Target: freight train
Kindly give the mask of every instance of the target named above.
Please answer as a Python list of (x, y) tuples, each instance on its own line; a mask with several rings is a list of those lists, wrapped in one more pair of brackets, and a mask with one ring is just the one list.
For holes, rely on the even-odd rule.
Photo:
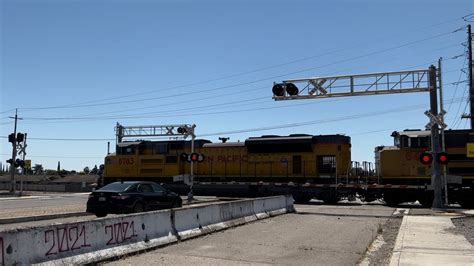
[[(423, 206), (430, 206), (433, 199), (433, 192), (430, 167), (419, 163), (419, 154), (430, 149), (430, 136), (428, 131), (405, 130), (393, 133), (394, 145), (388, 147), (380, 146), (375, 148), (375, 165), (374, 170), (366, 164), (358, 164), (351, 161), (351, 146), (350, 137), (342, 135), (318, 135), (294, 134), (287, 136), (266, 135), (259, 137), (252, 137), (240, 142), (213, 143), (209, 140), (199, 139), (194, 140), (194, 152), (204, 155), (204, 161), (193, 164), (193, 191), (195, 195), (238, 196), (261, 196), (283, 194), (292, 194), (296, 202), (307, 202), (314, 197), (330, 204), (345, 198), (352, 200), (357, 197), (367, 201), (382, 199), (389, 205), (418, 200)], [(185, 194), (189, 191), (191, 166), (185, 155), (191, 153), (191, 141), (179, 140), (153, 141), (137, 140), (135, 141), (119, 141), (116, 146), (116, 152), (106, 156), (103, 177), (104, 183), (120, 180), (150, 180), (164, 184), (170, 189)], [(474, 141), (474, 132), (466, 130), (445, 130), (446, 148), (451, 160), (447, 168), (448, 193), (450, 202), (457, 202), (466, 207), (473, 207), (474, 183), (474, 159), (467, 156), (467, 144)]]

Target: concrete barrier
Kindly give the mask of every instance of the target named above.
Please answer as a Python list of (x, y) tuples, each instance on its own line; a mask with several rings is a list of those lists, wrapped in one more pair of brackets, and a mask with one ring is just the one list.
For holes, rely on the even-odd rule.
[(123, 215), (112, 218), (102, 218), (84, 222), (59, 224), (38, 227), (22, 228), (11, 230), (0, 231), (0, 265), (29, 264), (43, 263), (50, 264), (78, 264), (91, 263), (171, 243), (267, 217), (259, 214), (266, 213), (281, 214), (293, 209), (293, 201), (291, 196), (278, 196), (274, 197), (219, 203), (213, 203), (209, 205), (158, 211), (137, 214)]

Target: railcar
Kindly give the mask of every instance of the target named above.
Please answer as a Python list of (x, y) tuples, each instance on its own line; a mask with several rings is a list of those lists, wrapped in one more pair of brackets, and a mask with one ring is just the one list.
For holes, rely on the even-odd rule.
[[(397, 203), (417, 200), (424, 205), (429, 206), (433, 199), (433, 191), (431, 187), (431, 164), (425, 165), (420, 162), (420, 155), (431, 150), (431, 136), (430, 131), (420, 130), (406, 130), (399, 132), (393, 132), (392, 135), (394, 142), (394, 146), (380, 146), (375, 148), (375, 162), (378, 184), (389, 184), (393, 186), (392, 190), (386, 187), (382, 193), (385, 201), (392, 205), (396, 205)], [(464, 206), (469, 207), (473, 207), (474, 189), (473, 191), (474, 179), (474, 157), (468, 157), (468, 148), (469, 143), (474, 143), (474, 132), (470, 130), (445, 130), (444, 135), (445, 150), (448, 154), (449, 162), (441, 169), (443, 178), (446, 178), (446, 188), (448, 191), (448, 198), (451, 203), (457, 202)]]
[[(312, 197), (316, 196), (327, 201), (336, 201), (341, 197), (336, 195), (334, 185), (343, 182), (349, 182), (349, 172), (351, 164), (350, 145), (350, 138), (342, 135), (316, 135), (295, 134), (287, 136), (266, 135), (259, 137), (253, 137), (241, 142), (213, 143), (207, 140), (198, 139), (194, 141), (195, 152), (203, 154), (205, 158), (204, 162), (194, 164), (194, 181), (196, 194), (214, 194), (229, 195), (233, 193), (252, 195), (291, 193), (300, 201), (309, 201)], [(191, 164), (181, 158), (181, 154), (191, 152), (191, 141), (173, 141), (138, 141), (117, 143), (116, 153), (108, 155), (105, 160), (104, 180), (106, 183), (117, 180), (151, 180), (164, 183), (178, 191), (186, 189), (185, 184), (190, 173)], [(229, 188), (225, 191), (215, 185), (227, 185), (235, 184), (238, 189)], [(308, 188), (315, 184), (324, 184), (326, 188), (314, 189)]]
[[(351, 160), (351, 148), (350, 137), (342, 135), (317, 135), (295, 134), (287, 136), (266, 135), (259, 137), (252, 137), (242, 142), (213, 143), (209, 140), (199, 139), (194, 141), (195, 152), (203, 154), (205, 158), (203, 162), (193, 164), (193, 178), (191, 182), (191, 164), (180, 155), (191, 153), (191, 141), (178, 140), (152, 141), (142, 140), (117, 142), (115, 153), (106, 156), (103, 177), (104, 183), (120, 180), (148, 180), (163, 183), (169, 188), (185, 195), (189, 190), (192, 182), (194, 195), (237, 196), (261, 196), (281, 194), (292, 194), (297, 202), (307, 202), (314, 197), (333, 204), (342, 198), (353, 199), (359, 197), (366, 202), (381, 198), (389, 205), (418, 200), (422, 205), (430, 207), (434, 196), (431, 180), (431, 165), (424, 165), (419, 161), (420, 154), (430, 150), (430, 131), (406, 130), (393, 133), (394, 146), (380, 146), (375, 148), (375, 170), (355, 164)], [(445, 134), (446, 150), (451, 161), (446, 165), (446, 186), (449, 202), (472, 208), (474, 200), (474, 158), (469, 156), (468, 144), (474, 143), (474, 132), (469, 130), (447, 130)], [(474, 149), (470, 152), (474, 156)]]

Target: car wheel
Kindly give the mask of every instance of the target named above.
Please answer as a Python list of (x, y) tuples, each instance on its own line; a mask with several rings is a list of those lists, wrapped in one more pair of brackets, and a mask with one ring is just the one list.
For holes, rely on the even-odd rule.
[(142, 203), (138, 202), (134, 205), (133, 210), (133, 212), (137, 213), (138, 212), (142, 212), (144, 211), (144, 207)]
[(172, 204), (172, 208), (178, 208), (182, 207), (182, 202), (179, 200), (174, 200)]
[(95, 217), (100, 217), (98, 218), (103, 217), (104, 217), (108, 214), (104, 212), (98, 212), (94, 214), (97, 216)]

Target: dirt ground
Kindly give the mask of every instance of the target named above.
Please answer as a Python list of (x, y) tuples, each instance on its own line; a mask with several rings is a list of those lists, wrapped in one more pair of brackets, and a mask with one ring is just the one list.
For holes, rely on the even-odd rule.
[(372, 244), (368, 248), (364, 258), (358, 265), (389, 265), (392, 253), (397, 237), (402, 220), (404, 216), (393, 216), (386, 221), (379, 229), (379, 234)]
[(468, 216), (464, 217), (460, 217), (454, 218), (451, 219), (455, 227), (453, 230), (454, 233), (464, 235), (467, 240), (473, 245), (474, 245), (474, 216)]

